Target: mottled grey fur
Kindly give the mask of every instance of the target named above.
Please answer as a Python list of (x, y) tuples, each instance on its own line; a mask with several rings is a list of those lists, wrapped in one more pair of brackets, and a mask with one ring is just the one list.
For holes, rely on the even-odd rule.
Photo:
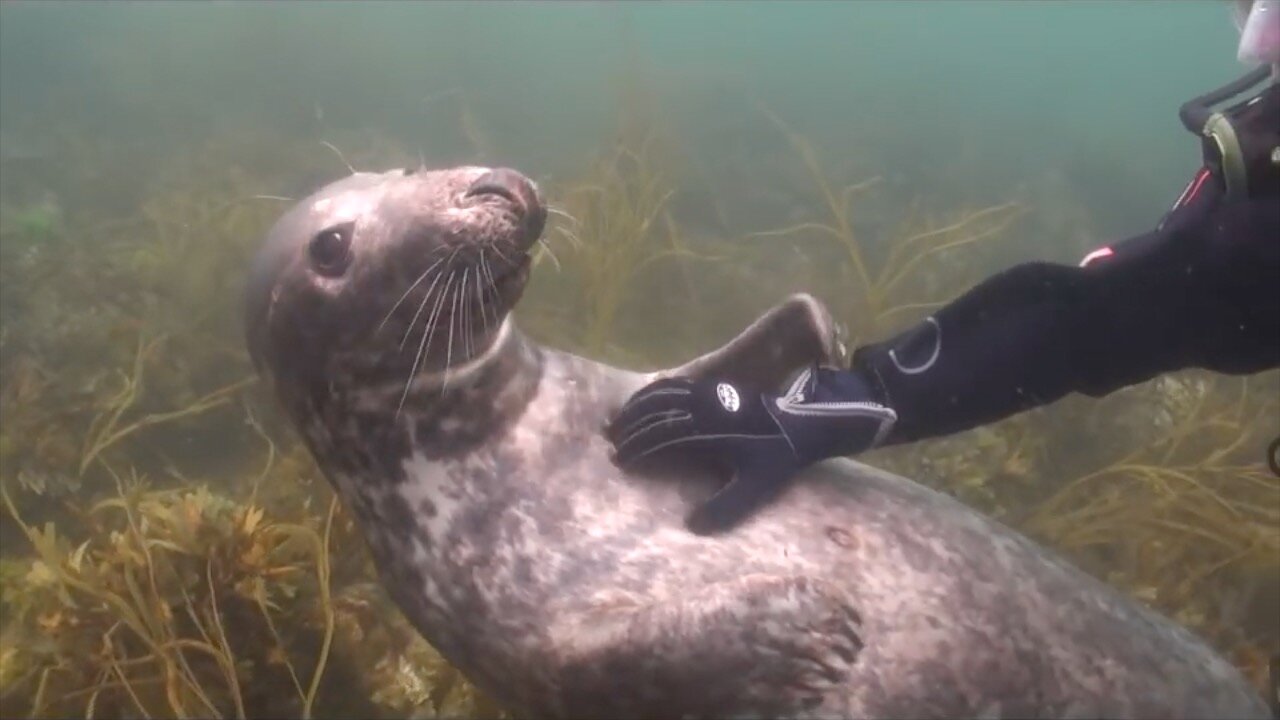
[[(655, 375), (629, 372), (539, 346), (522, 335), (507, 316), (526, 282), (528, 250), (541, 230), (545, 212), (533, 187), (509, 172), (494, 180), (479, 168), (437, 172), (358, 174), (327, 187), (297, 205), (273, 230), (251, 278), (247, 321), (252, 354), (342, 499), (358, 518), (391, 594), (423, 635), (483, 690), (512, 707), (542, 717), (616, 718), (623, 717), (1266, 717), (1266, 706), (1236, 670), (1190, 634), (1005, 527), (926, 487), (851, 461), (827, 462), (811, 469), (768, 507), (730, 533), (704, 538), (683, 525), (689, 509), (716, 489), (712, 479), (691, 470), (652, 478), (627, 475), (613, 466), (600, 427), (625, 398)], [(815, 300), (792, 297), (724, 350), (677, 370), (685, 374), (728, 375), (756, 385), (776, 384), (805, 361), (833, 357), (830, 319)], [(413, 311), (433, 304), (428, 275), (380, 328), (395, 303), (445, 250), (453, 277), (476, 266), (481, 248), (492, 250), (493, 273), (474, 272), (503, 324), (467, 321), (467, 301), (438, 322), (413, 387), (399, 404), (426, 321)], [(308, 243), (333, 225), (351, 230), (351, 264), (340, 278), (321, 276), (308, 263)], [(446, 332), (470, 336), (473, 347), (444, 349)], [(467, 194), (481, 177), (511, 192)]]

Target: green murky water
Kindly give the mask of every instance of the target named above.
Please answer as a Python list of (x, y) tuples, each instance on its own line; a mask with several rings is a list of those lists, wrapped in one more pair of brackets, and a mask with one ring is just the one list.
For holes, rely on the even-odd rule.
[[(379, 590), (355, 533), (251, 377), (239, 329), (239, 291), (250, 255), (285, 203), (348, 171), (413, 164), (500, 163), (524, 170), (581, 223), (554, 222), (519, 318), (540, 340), (622, 363), (650, 366), (685, 358), (715, 345), (790, 291), (809, 290), (830, 304), (856, 341), (883, 337), (995, 270), (1026, 259), (1072, 262), (1100, 243), (1150, 228), (1198, 165), (1198, 146), (1175, 118), (1179, 103), (1239, 75), (1228, 9), (1220, 2), (864, 2), (732, 3), (6, 3), (0, 6), (0, 476), (8, 503), (0, 518), (0, 703), (4, 715), (325, 715), (488, 714), (489, 706), (405, 627)], [(1280, 380), (1274, 372), (1245, 379), (1186, 372), (1128, 389), (1099, 402), (1075, 398), (971, 433), (867, 456), (1004, 519), (1196, 630), (1260, 682), (1267, 654), (1280, 650), (1280, 484), (1263, 465), (1265, 444), (1280, 432)], [(864, 283), (851, 271), (851, 248), (894, 282)], [(770, 235), (811, 222), (845, 227), (842, 243), (810, 229)], [(859, 185), (837, 218), (823, 192)], [(923, 250), (966, 238), (974, 241), (912, 262)]]

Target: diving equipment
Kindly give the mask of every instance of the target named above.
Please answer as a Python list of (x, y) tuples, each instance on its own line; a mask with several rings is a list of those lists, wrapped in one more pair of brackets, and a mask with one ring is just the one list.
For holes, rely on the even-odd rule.
[(1240, 137), (1230, 118), (1233, 111), (1252, 102), (1254, 97), (1225, 110), (1213, 110), (1214, 106), (1234, 98), (1271, 78), (1272, 70), (1267, 66), (1261, 66), (1242, 77), (1217, 89), (1188, 101), (1179, 109), (1179, 118), (1187, 130), (1204, 138), (1207, 149), (1215, 155), (1228, 196), (1245, 196), (1248, 191), (1248, 172)]

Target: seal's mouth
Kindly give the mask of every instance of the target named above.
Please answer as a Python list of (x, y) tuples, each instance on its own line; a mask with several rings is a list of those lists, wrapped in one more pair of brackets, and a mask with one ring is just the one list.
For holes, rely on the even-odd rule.
[(516, 218), (517, 232), (510, 243), (490, 243), (486, 250), (491, 251), (495, 257), (493, 262), (478, 268), (478, 280), (488, 285), (488, 289), (496, 294), (508, 308), (518, 300), (519, 290), (528, 280), (531, 262), (530, 249), (544, 231), (547, 217), (547, 209), (536, 185), (527, 176), (513, 169), (500, 167), (489, 170), (472, 182), (463, 194), (464, 199), (504, 206)]

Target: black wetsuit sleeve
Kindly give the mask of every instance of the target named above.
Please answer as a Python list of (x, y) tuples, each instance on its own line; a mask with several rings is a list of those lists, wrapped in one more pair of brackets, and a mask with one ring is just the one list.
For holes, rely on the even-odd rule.
[(1171, 211), (1157, 229), (1102, 250), (1098, 259), (1080, 267), (1048, 263), (1026, 263), (990, 277), (915, 327), (888, 341), (860, 348), (853, 357), (853, 368), (868, 375), (900, 418), (887, 443), (905, 442), (963, 431), (1048, 403), (1074, 392), (1097, 397), (1173, 370), (1196, 367), (1237, 374), (1280, 366), (1280, 196), (1273, 194), (1228, 203), (1215, 176), (1204, 170), (1188, 188), (1191, 198)]

